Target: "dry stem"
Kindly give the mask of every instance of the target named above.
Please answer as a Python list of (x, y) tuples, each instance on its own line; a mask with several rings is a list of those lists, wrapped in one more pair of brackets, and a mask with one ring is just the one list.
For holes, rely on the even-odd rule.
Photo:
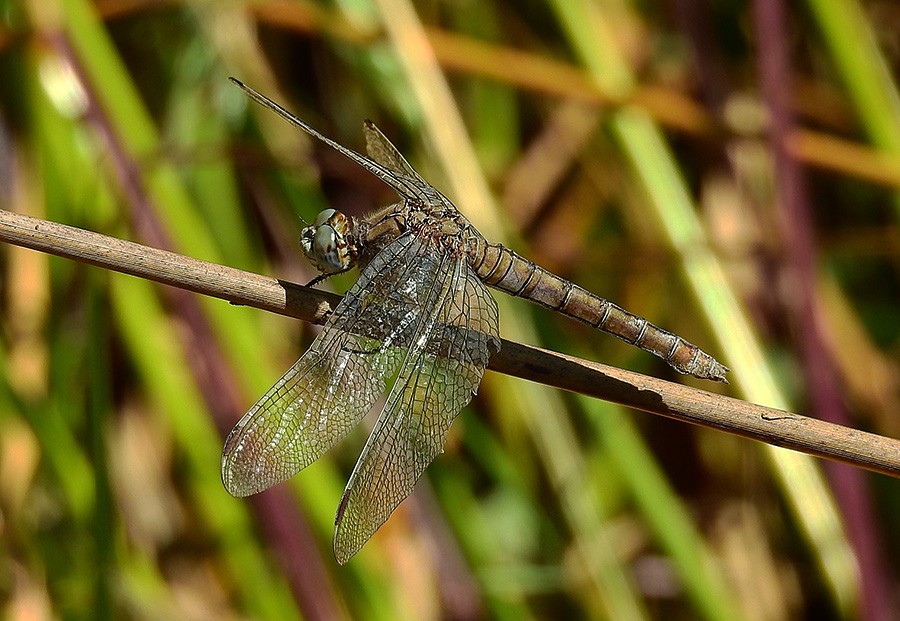
[[(890, 475), (900, 478), (900, 441), (639, 374), (503, 339), (501, 352), (493, 356), (488, 369), (617, 403), (642, 410)], [(251, 306), (320, 324), (341, 298), (336, 295), (60, 224), (0, 210), (0, 240), (226, 300), (235, 304)]]

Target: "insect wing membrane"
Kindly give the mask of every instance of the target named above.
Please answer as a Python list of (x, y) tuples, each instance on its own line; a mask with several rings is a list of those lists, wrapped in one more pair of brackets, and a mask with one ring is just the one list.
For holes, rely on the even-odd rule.
[[(360, 154), (327, 137), (272, 100), (239, 81), (233, 78), (228, 78), (235, 84), (243, 90), (252, 99), (261, 105), (270, 109), (292, 124), (321, 141), (364, 168), (379, 178), (402, 196), (422, 199), (421, 184), (431, 186), (415, 173), (411, 179), (406, 172), (394, 169), (382, 162), (376, 161)], [(391, 149), (396, 152), (392, 144)], [(397, 176), (397, 172), (404, 173)], [(411, 166), (405, 165), (411, 170)]]
[(431, 315), (414, 338), (414, 344), (403, 363), (397, 380), (349, 480), (336, 517), (334, 549), (336, 559), (342, 564), (353, 556), (410, 493), (420, 475), (442, 449), (449, 428), (453, 420), (476, 392), (491, 354), (499, 350), (498, 312), (496, 302), (463, 258), (445, 258), (435, 280), (437, 288), (425, 303)]
[(397, 299), (397, 292), (414, 276), (415, 265), (402, 259), (418, 241), (408, 235), (399, 237), (373, 259), (339, 305), (309, 349), (252, 407), (236, 425), (225, 444), (222, 461), (222, 480), (230, 494), (241, 497), (256, 493), (291, 477), (325, 453), (360, 421), (384, 392), (386, 379), (394, 374), (412, 342), (422, 309)]
[(423, 184), (430, 185), (419, 175), (398, 150), (373, 122), (367, 120), (364, 124), (364, 132), (366, 139), (366, 149), (370, 158), (393, 172), (408, 176)]

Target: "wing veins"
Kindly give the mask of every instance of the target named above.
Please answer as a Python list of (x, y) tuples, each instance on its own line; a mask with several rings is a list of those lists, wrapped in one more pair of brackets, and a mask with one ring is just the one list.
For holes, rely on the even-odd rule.
[[(394, 262), (421, 246), (421, 241), (411, 236), (403, 236), (388, 246), (370, 263), (310, 348), (251, 408), (234, 428), (223, 451), (222, 466), (223, 481), (231, 494), (241, 496), (252, 494), (292, 476), (320, 457), (356, 425), (384, 392), (386, 378), (394, 374), (401, 363), (399, 351), (418, 329), (418, 313), (408, 312), (392, 325), (381, 340), (382, 346), (374, 353), (354, 353), (345, 347), (352, 341), (362, 349), (363, 340), (378, 341), (354, 332), (356, 325), (391, 301), (388, 296), (418, 268), (414, 260)], [(373, 295), (382, 295), (383, 299), (355, 314), (350, 306), (355, 303), (354, 296), (374, 282), (378, 285)], [(349, 395), (350, 403), (329, 403), (326, 395), (345, 393), (342, 383), (355, 381), (362, 384), (363, 392)], [(329, 405), (336, 420), (319, 415), (317, 420), (313, 409), (318, 405)], [(322, 368), (331, 361), (333, 366), (326, 373)], [(387, 272), (386, 280), (378, 279)]]
[(261, 105), (268, 108), (290, 123), (298, 127), (306, 133), (318, 139), (367, 170), (376, 176), (402, 196), (426, 202), (427, 196), (421, 191), (420, 182), (430, 187), (417, 173), (417, 179), (402, 173), (344, 146), (321, 133), (286, 109), (272, 100), (234, 78), (230, 77), (231, 81), (243, 90), (252, 99)]
[[(465, 262), (456, 263), (445, 290), (444, 302), (431, 319), (430, 325), (442, 323), (472, 327), (475, 319), (480, 322), (473, 332), (436, 331), (431, 334), (438, 342), (421, 347), (401, 366), (397, 381), (347, 485), (336, 520), (335, 537), (335, 555), (339, 562), (346, 562), (365, 542), (412, 490), (415, 483), (441, 449), (452, 421), (478, 388), (490, 351), (498, 348), (497, 310), (495, 302)], [(448, 349), (459, 349), (458, 336), (476, 332), (487, 334), (490, 340), (466, 339), (461, 345), (469, 343), (478, 350), (471, 360), (429, 355), (429, 351), (443, 351), (442, 342), (449, 338)]]

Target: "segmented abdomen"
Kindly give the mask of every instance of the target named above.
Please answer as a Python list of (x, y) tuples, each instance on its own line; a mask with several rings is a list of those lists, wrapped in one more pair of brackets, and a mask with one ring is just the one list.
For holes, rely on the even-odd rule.
[(664, 330), (604, 299), (546, 270), (501, 245), (479, 242), (470, 255), (473, 268), (484, 283), (510, 294), (527, 299), (607, 332), (662, 358), (677, 371), (700, 378), (726, 382), (725, 373), (729, 370), (707, 353), (676, 335)]

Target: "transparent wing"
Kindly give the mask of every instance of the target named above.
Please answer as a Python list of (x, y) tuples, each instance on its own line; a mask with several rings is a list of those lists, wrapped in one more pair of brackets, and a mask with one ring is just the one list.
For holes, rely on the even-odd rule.
[[(370, 171), (393, 189), (400, 195), (406, 198), (413, 198), (423, 202), (428, 200), (432, 186), (422, 179), (401, 156), (406, 168), (396, 168), (387, 161), (377, 161), (364, 156), (346, 147), (322, 134), (275, 102), (234, 78), (228, 78), (235, 84), (243, 90), (251, 98), (258, 103), (270, 109), (292, 124), (325, 143), (348, 158)], [(399, 153), (376, 128), (377, 133), (390, 147), (390, 151), (399, 155)], [(374, 126), (371, 122), (367, 122), (365, 127)]]
[(477, 390), (491, 354), (499, 350), (498, 312), (496, 302), (463, 258), (450, 259), (451, 269), (438, 301), (405, 360), (387, 402), (349, 480), (336, 516), (334, 551), (338, 563), (344, 563), (352, 557), (410, 493), (420, 475), (441, 450), (451, 423)]
[(402, 155), (399, 151), (371, 120), (365, 120), (364, 125), (364, 132), (366, 139), (366, 150), (371, 159), (392, 171), (415, 179), (421, 183), (428, 185), (426, 181), (420, 176)]
[(339, 305), (309, 349), (253, 406), (235, 426), (226, 442), (222, 459), (222, 479), (228, 492), (239, 497), (256, 493), (289, 478), (317, 459), (350, 431), (365, 415), (384, 392), (386, 379), (394, 374), (427, 313), (417, 302), (424, 289), (431, 286), (435, 269), (434, 261), (419, 259), (423, 243), (409, 234), (398, 238), (375, 256)]

